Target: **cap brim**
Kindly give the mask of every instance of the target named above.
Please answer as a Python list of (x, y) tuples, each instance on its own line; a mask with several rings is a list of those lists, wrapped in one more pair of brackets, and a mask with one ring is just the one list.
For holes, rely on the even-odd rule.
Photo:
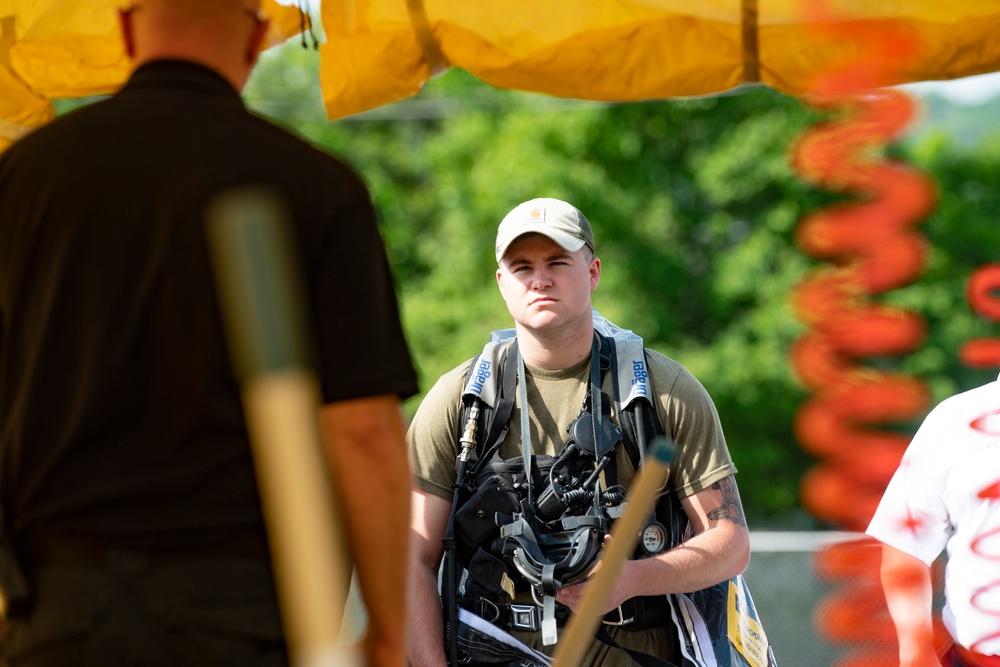
[(579, 250), (586, 244), (585, 240), (576, 236), (560, 230), (548, 228), (542, 229), (533, 228), (535, 229), (520, 229), (514, 234), (497, 244), (496, 249), (496, 259), (499, 264), (511, 244), (518, 238), (526, 234), (537, 233), (547, 237), (569, 252), (575, 252)]

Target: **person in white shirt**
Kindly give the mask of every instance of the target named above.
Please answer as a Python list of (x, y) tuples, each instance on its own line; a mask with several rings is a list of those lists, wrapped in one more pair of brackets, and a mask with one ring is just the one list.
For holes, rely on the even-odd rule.
[[(890, 613), (899, 638), (901, 667), (1000, 667), (1000, 380), (950, 397), (933, 409), (919, 428), (889, 484), (866, 532), (884, 544), (881, 577)], [(933, 646), (931, 565), (944, 549), (947, 553), (942, 620), (955, 643), (940, 659)]]

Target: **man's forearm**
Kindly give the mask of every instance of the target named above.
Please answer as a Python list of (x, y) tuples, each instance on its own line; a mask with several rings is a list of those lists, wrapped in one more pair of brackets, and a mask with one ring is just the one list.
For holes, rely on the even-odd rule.
[(354, 559), (361, 591), (368, 614), (368, 629), (365, 640), (368, 664), (380, 667), (402, 667), (405, 663), (404, 639), (406, 606), (405, 600), (410, 498), (410, 473), (405, 451), (403, 424), (397, 401), (390, 397), (375, 397), (325, 406), (323, 414), (323, 422), (339, 504), (344, 518), (345, 532)]
[(410, 611), (408, 616), (407, 651), (409, 662), (412, 667), (444, 667), (446, 660), (444, 645), (443, 612), (436, 588), (436, 574), (420, 564), (410, 570), (410, 589), (408, 603)]
[(749, 556), (748, 539), (745, 528), (730, 523), (723, 523), (692, 537), (677, 547), (656, 557), (635, 562), (630, 574), (633, 579), (634, 594), (644, 595), (655, 594), (684, 593), (703, 589), (736, 576), (745, 570)]
[[(630, 597), (690, 592), (703, 589), (736, 576), (745, 570), (749, 552), (748, 541), (744, 527), (733, 525), (720, 525), (700, 533), (674, 549), (654, 557), (626, 562), (603, 605), (602, 612), (611, 611)], [(587, 582), (563, 587), (557, 595), (557, 600), (578, 611), (586, 594)]]
[(378, 471), (353, 471), (342, 486), (352, 500), (347, 501), (348, 530), (360, 586), (369, 617), (366, 648), (371, 658), (370, 665), (402, 667), (405, 663), (403, 637), (405, 632), (407, 539), (409, 516), (409, 493), (399, 491), (408, 489), (409, 471), (407, 466), (389, 465)]
[(441, 602), (438, 595), (437, 576), (443, 553), (442, 539), (448, 524), (452, 502), (414, 487), (411, 499), (412, 510), (411, 531), (411, 553), (409, 570), (407, 652), (412, 667), (444, 667), (446, 660), (444, 645), (444, 620)]
[(924, 661), (935, 654), (933, 638), (932, 609), (932, 587), (929, 567), (922, 561), (902, 551), (883, 544), (881, 579), (890, 616), (896, 628), (899, 641), (901, 665), (930, 664)]

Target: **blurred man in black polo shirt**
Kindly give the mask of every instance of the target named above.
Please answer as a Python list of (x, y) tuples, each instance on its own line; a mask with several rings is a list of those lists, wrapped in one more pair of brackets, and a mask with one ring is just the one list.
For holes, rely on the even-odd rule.
[(125, 87), (111, 99), (70, 113), (18, 142), (0, 157), (0, 489), (6, 528), (34, 591), (31, 603), (10, 609), (2, 652), (10, 665), (281, 665), (287, 660), (238, 387), (230, 370), (203, 229), (205, 203), (227, 187), (260, 183), (281, 191), (291, 209), (316, 334), (323, 399), (322, 421), (369, 616), (366, 656), (371, 664), (401, 665), (409, 482), (399, 401), (417, 392), (415, 372), (402, 334), (392, 277), (367, 188), (349, 166), (245, 111), (238, 93), (252, 69), (267, 27), (256, 0), (146, 0), (122, 12), (123, 35), (136, 69)]

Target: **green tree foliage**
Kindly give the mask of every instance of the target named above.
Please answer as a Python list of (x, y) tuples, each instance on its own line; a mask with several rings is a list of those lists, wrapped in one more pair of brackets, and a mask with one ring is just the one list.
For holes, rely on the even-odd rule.
[[(796, 221), (839, 197), (799, 181), (789, 168), (788, 148), (818, 116), (793, 99), (761, 86), (711, 98), (620, 104), (584, 103), (491, 88), (456, 70), (435, 79), (418, 97), (340, 122), (324, 121), (315, 83), (316, 60), (311, 52), (288, 48), (264, 60), (246, 94), (252, 105), (348, 159), (370, 182), (383, 218), (383, 231), (399, 277), (405, 323), (426, 390), (441, 373), (478, 352), (490, 330), (512, 326), (494, 283), (493, 235), (500, 218), (517, 203), (536, 196), (558, 197), (575, 203), (592, 221), (604, 270), (594, 306), (609, 319), (640, 334), (648, 345), (682, 362), (701, 380), (716, 401), (740, 475), (742, 497), (754, 525), (808, 525), (797, 504), (799, 479), (814, 461), (797, 447), (791, 428), (794, 412), (808, 394), (790, 371), (787, 351), (804, 330), (789, 309), (788, 293), (815, 264), (794, 243)], [(990, 380), (993, 371), (969, 371), (957, 362), (957, 345), (974, 336), (998, 335), (997, 326), (974, 315), (964, 299), (964, 283), (977, 266), (996, 260), (1000, 231), (994, 216), (1000, 208), (1000, 161), (997, 141), (971, 153), (958, 151), (941, 136), (922, 136), (919, 141), (894, 147), (893, 155), (931, 174), (940, 186), (940, 204), (921, 226), (934, 250), (921, 280), (884, 297), (927, 318), (927, 345), (909, 356), (870, 362), (921, 377), (931, 385), (936, 400)], [(406, 406), (412, 414), (420, 397)]]

